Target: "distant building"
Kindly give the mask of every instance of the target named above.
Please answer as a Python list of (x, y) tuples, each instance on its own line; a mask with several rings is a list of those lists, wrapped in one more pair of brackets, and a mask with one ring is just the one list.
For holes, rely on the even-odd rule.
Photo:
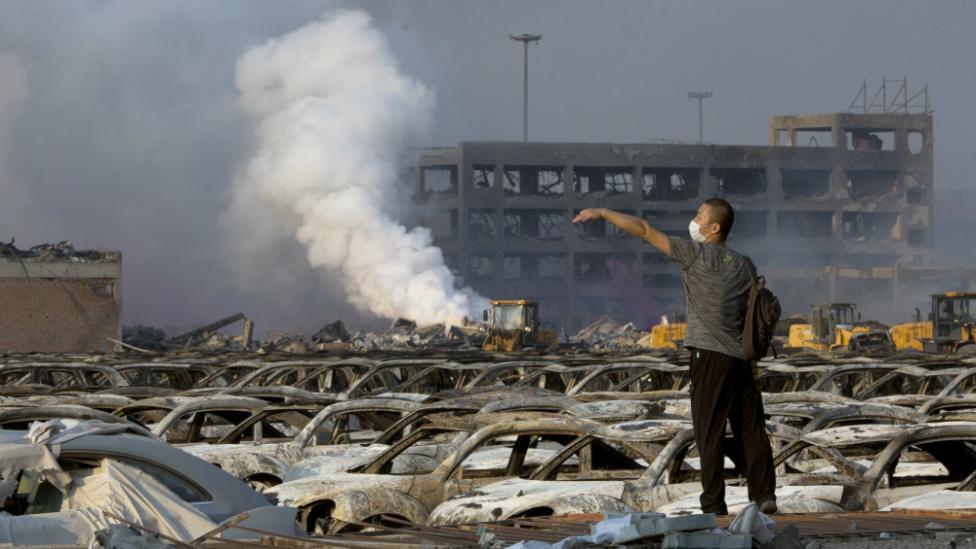
[(769, 120), (769, 146), (496, 142), (461, 142), (455, 149), (426, 149), (414, 180), (414, 197), (446, 258), (463, 283), (492, 298), (524, 297), (541, 301), (545, 321), (572, 331), (603, 314), (644, 327), (657, 322), (661, 315), (684, 311), (682, 280), (668, 259), (640, 242), (599, 223), (584, 228), (571, 226), (572, 216), (584, 207), (607, 207), (646, 218), (668, 234), (687, 237), (687, 226), (701, 200), (718, 195), (731, 201), (737, 212), (730, 245), (752, 256), (789, 311), (807, 313), (810, 303), (848, 301), (886, 308), (876, 312), (861, 306), (870, 318), (907, 318), (917, 299), (895, 289), (897, 265), (906, 270), (933, 265), (933, 139), (931, 115), (882, 113), (779, 116)]
[(28, 251), (17, 251), (5, 246), (0, 251), (0, 353), (88, 352), (111, 351), (117, 346), (108, 339), (120, 340), (121, 286), (121, 254), (117, 252), (85, 251), (76, 253), (67, 242), (60, 245), (38, 247)]

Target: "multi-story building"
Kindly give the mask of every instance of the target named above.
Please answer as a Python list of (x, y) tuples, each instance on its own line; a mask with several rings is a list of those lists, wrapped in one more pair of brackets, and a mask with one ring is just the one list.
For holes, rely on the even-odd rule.
[(647, 245), (599, 222), (575, 227), (570, 220), (583, 207), (606, 207), (643, 217), (668, 234), (687, 237), (687, 226), (702, 200), (716, 196), (728, 199), (737, 210), (729, 245), (750, 255), (789, 311), (804, 313), (811, 303), (829, 301), (877, 302), (890, 310), (867, 312), (875, 318), (908, 316), (898, 309), (914, 302), (895, 289), (901, 270), (933, 264), (933, 139), (931, 114), (878, 114), (833, 114), (773, 117), (769, 123), (770, 144), (765, 146), (507, 142), (463, 142), (453, 149), (426, 149), (416, 176), (414, 197), (448, 262), (462, 282), (493, 298), (521, 297), (540, 300), (545, 321), (572, 330), (603, 314), (646, 327), (663, 315), (684, 310), (682, 281), (670, 260)]

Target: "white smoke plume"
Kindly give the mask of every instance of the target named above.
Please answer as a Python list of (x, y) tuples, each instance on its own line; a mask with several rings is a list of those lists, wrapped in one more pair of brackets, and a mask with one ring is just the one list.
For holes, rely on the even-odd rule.
[[(403, 198), (397, 186), (400, 163), (409, 147), (421, 141), (432, 123), (434, 94), (420, 83), (401, 74), (382, 34), (373, 28), (368, 14), (357, 11), (342, 11), (247, 51), (238, 61), (236, 79), (242, 107), (257, 119), (255, 151), (235, 183), (227, 219), (237, 227), (238, 257), (260, 261), (257, 250), (273, 250), (286, 236), (303, 244), (309, 264), (333, 280), (357, 309), (385, 318), (409, 317), (421, 324), (439, 323), (459, 324), (465, 316), (471, 318), (487, 303), (468, 288), (458, 289), (438, 247), (433, 246), (430, 232), (423, 228), (405, 229), (394, 216)], [(265, 265), (253, 263), (250, 268), (264, 270)]]

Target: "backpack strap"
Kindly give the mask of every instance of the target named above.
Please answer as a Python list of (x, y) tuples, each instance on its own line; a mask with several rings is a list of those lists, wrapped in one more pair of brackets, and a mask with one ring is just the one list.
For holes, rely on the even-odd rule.
[(758, 283), (759, 278), (758, 274), (757, 269), (752, 260), (748, 256), (742, 255), (745, 262), (746, 266), (749, 271), (754, 284)]

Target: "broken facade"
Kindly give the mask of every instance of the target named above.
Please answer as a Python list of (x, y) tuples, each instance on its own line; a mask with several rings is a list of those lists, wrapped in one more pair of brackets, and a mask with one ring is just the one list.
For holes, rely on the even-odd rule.
[(448, 264), (465, 283), (491, 298), (526, 298), (543, 302), (541, 313), (546, 324), (574, 330), (604, 314), (643, 326), (684, 308), (682, 280), (667, 258), (603, 222), (572, 226), (571, 219), (583, 207), (607, 207), (644, 218), (669, 235), (687, 237), (687, 225), (702, 200), (719, 195), (732, 203), (737, 213), (730, 244), (751, 256), (789, 309), (805, 312), (810, 303), (830, 298), (863, 302), (866, 293), (886, 300), (893, 293), (891, 276), (843, 285), (847, 278), (831, 277), (827, 268), (853, 267), (867, 269), (931, 265), (933, 256), (932, 209), (932, 117), (927, 114), (834, 114), (772, 117), (769, 126), (769, 146), (654, 144), (601, 144), (509, 142), (461, 142), (456, 148), (427, 150), (413, 180), (415, 201), (425, 207), (424, 224), (431, 228)]
[(121, 341), (121, 252), (76, 252), (71, 250), (37, 254), (5, 247), (0, 261), (0, 353), (52, 352), (103, 352), (112, 350), (117, 346), (110, 339)]

